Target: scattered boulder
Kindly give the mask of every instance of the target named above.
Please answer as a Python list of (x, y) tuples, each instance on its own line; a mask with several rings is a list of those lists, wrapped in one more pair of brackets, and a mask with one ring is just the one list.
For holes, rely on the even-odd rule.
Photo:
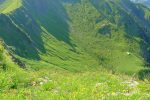
[(131, 55), (131, 53), (130, 52), (126, 52), (127, 55)]
[(130, 87), (134, 87), (133, 88), (137, 86), (138, 86), (139, 83), (136, 81), (124, 81), (126, 82), (122, 82), (122, 84), (126, 84)]

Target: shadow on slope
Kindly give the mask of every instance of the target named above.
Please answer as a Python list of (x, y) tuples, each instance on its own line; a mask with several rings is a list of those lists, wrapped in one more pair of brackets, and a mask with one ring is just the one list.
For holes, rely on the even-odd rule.
[[(24, 25), (25, 19), (19, 20), (19, 17), (18, 19), (14, 19), (18, 17), (17, 16), (24, 17), (22, 16), (21, 16), (17, 13), (16, 13), (13, 15), (8, 16), (6, 15), (2, 15), (1, 13), (0, 18), (0, 37), (2, 37), (5, 42), (8, 46), (8, 48), (12, 51), (13, 51), (20, 56), (23, 57), (30, 59), (32, 59), (39, 60), (40, 58), (38, 54), (40, 50), (41, 51), (44, 52), (44, 47), (42, 45), (42, 41), (40, 36), (40, 32), (38, 30), (35, 35), (33, 32), (32, 35), (34, 35), (35, 38), (32, 38), (31, 34), (27, 33), (29, 32), (25, 30), (25, 27), (21, 27), (21, 25)], [(27, 26), (32, 28), (34, 26), (32, 25), (27, 25)], [(17, 22), (17, 21), (21, 21), (22, 24), (18, 23)], [(38, 44), (39, 42), (41, 44)], [(37, 41), (38, 43), (36, 43)], [(15, 15), (16, 14), (16, 17)]]
[(11, 50), (12, 50), (17, 54), (22, 57), (29, 59), (40, 60), (39, 54), (40, 52), (45, 53), (46, 53), (46, 51), (44, 47), (44, 43), (41, 35), (44, 34), (42, 31), (41, 27), (43, 27), (51, 34), (57, 39), (60, 41), (63, 41), (70, 45), (72, 48), (73, 46), (74, 45), (70, 42), (69, 33), (69, 27), (68, 23), (69, 19), (64, 7), (63, 6), (63, 1), (59, 0), (33, 0), (23, 0), (23, 6), (11, 14), (9, 15), (0, 15), (0, 36), (3, 38), (7, 45), (9, 45)]
[(0, 0), (0, 3), (4, 2), (4, 0)]
[(144, 80), (144, 79), (148, 79), (149, 82), (150, 80), (150, 69), (144, 69), (140, 71), (139, 71), (138, 75), (139, 79)]
[(24, 0), (23, 3), (24, 7), (30, 12), (31, 12), (35, 19), (37, 20), (39, 25), (43, 27), (58, 40), (66, 42), (68, 44), (73, 47), (73, 43), (72, 45), (70, 38), (69, 37), (69, 26), (68, 24), (69, 18), (63, 5), (63, 1), (61, 0), (41, 0), (40, 2), (37, 0)]

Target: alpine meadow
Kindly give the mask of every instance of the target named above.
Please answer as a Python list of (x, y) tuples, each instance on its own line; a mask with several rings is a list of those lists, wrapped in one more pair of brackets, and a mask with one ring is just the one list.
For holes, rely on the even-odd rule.
[(150, 100), (150, 0), (0, 0), (0, 100)]

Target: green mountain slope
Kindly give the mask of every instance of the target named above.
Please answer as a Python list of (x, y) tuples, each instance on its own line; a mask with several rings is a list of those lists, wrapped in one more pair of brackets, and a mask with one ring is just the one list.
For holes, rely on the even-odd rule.
[[(70, 99), (72, 96), (74, 99), (87, 98), (96, 99), (108, 97), (116, 99), (122, 98), (127, 99), (138, 99), (142, 94), (142, 99), (148, 99), (150, 94), (149, 93), (148, 84), (150, 73), (149, 65), (150, 59), (150, 9), (144, 5), (132, 3), (130, 0), (0, 0), (0, 36), (6, 45), (6, 48), (2, 46), (3, 49), (0, 53), (2, 53), (1, 57), (6, 56), (11, 63), (9, 66), (13, 70), (3, 70), (4, 65), (2, 65), (2, 76), (4, 80), (0, 83), (1, 90), (0, 97), (7, 99), (13, 99), (17, 97), (20, 99), (41, 99), (45, 97), (46, 99), (50, 96), (54, 99), (58, 97), (58, 99)], [(97, 83), (102, 83), (103, 88), (98, 87), (94, 88)], [(137, 85), (133, 87), (129, 85), (135, 84)], [(139, 81), (138, 78), (146, 81)], [(3, 55), (4, 50), (7, 54)], [(121, 79), (121, 77), (125, 77), (125, 79)], [(119, 83), (119, 86), (116, 90), (116, 88)], [(123, 75), (125, 74), (130, 75), (130, 76)], [(101, 91), (106, 90), (105, 93)], [(18, 67), (23, 67), (23, 69)], [(8, 98), (5, 97), (6, 94)]]
[[(78, 70), (78, 66), (85, 68), (89, 68), (101, 66), (115, 69), (121, 71), (132, 73), (137, 72), (149, 61), (149, 50), (148, 52), (149, 44), (149, 9), (143, 6), (134, 4), (129, 1), (117, 0), (113, 1), (103, 0), (92, 0), (94, 1), (86, 0), (80, 0), (75, 2), (68, 0), (61, 1), (61, 0), (52, 1), (50, 0), (39, 1), (39, 0), (26, 1), (16, 1), (16, 3), (19, 2), (18, 5), (23, 5), (19, 8), (13, 8), (10, 14), (1, 14), (0, 23), (0, 36), (5, 40), (6, 44), (13, 47), (12, 51), (19, 56), (26, 59), (31, 59), (39, 61), (43, 61), (47, 63), (68, 69), (74, 70)], [(10, 2), (6, 0), (6, 1), (0, 5), (5, 5), (5, 2)]]
[(21, 7), (22, 2), (21, 4), (21, 2), (23, 1), (19, 0), (0, 0), (1, 5), (0, 6), (0, 13), (7, 14), (15, 10), (20, 7)]
[(58, 68), (42, 68), (42, 69), (38, 71), (24, 70), (20, 68), (19, 67), (13, 60), (14, 59), (11, 55), (7, 50), (6, 48), (7, 48), (3, 41), (1, 41), (0, 44), (0, 62), (1, 60), (0, 67), (0, 95), (1, 99), (6, 100), (13, 100), (28, 99), (39, 100), (44, 98), (45, 100), (49, 100), (50, 97), (52, 100), (61, 99), (74, 99), (72, 100), (81, 99), (120, 99), (124, 100), (129, 99), (135, 100), (140, 98), (142, 99), (149, 100), (150, 95), (149, 94), (149, 82), (136, 80), (128, 76), (120, 74), (121, 75), (115, 75), (108, 71), (104, 70), (99, 70), (92, 72), (93, 71), (88, 71), (81, 73), (73, 73), (69, 71)]

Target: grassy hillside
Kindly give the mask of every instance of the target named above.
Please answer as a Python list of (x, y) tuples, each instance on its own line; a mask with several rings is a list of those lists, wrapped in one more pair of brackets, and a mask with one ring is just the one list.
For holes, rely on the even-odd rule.
[(60, 99), (64, 100), (69, 99), (77, 100), (75, 99), (96, 99), (108, 99), (113, 100), (120, 99), (124, 100), (129, 99), (136, 100), (140, 98), (145, 100), (149, 100), (150, 96), (149, 91), (149, 82), (147, 81), (144, 82), (136, 79), (134, 77), (118, 74), (111, 74), (111, 72), (103, 69), (103, 70), (92, 71), (88, 71), (75, 73), (59, 68), (55, 66), (51, 66), (47, 65), (38, 71), (26, 70), (24, 70), (20, 68), (12, 61), (12, 57), (10, 55), (4, 47), (3, 43), (1, 41), (0, 50), (0, 56), (1, 64), (0, 71), (1, 69), (0, 76), (0, 95), (1, 99), (6, 100), (16, 100), (25, 99), (40, 100), (44, 98), (46, 100), (52, 99), (53, 100)]
[[(122, 0), (114, 1), (84, 0), (74, 2), (67, 0), (62, 1), (58, 0), (54, 1), (48, 0), (42, 1), (34, 0), (30, 1), (28, 0), (26, 1), (22, 0), (22, 5), (19, 9), (13, 10), (13, 13), (5, 15), (1, 15), (0, 23), (0, 36), (3, 38), (7, 45), (9, 45), (14, 53), (26, 60), (31, 60), (40, 61), (60, 67), (74, 71), (81, 71), (81, 69), (92, 69), (101, 66), (109, 68), (125, 73), (136, 73), (143, 68), (144, 64), (149, 60), (149, 53), (147, 49), (149, 48), (149, 42), (148, 40), (149, 36), (148, 32), (149, 19), (146, 19), (144, 15), (139, 17), (139, 12), (145, 11), (144, 13), (148, 14), (149, 11), (148, 8), (138, 9), (136, 5), (128, 1), (120, 1)], [(145, 27), (142, 25), (145, 24)], [(145, 32), (145, 28), (147, 29)]]
[(0, 44), (1, 49), (0, 54), (1, 65), (0, 86), (0, 97), (5, 100), (14, 99), (31, 99), (40, 100), (44, 98), (48, 100), (50, 96), (53, 99), (90, 99), (88, 100), (95, 99), (129, 99), (136, 100), (140, 98), (146, 100), (150, 98), (149, 82), (150, 72), (149, 66), (150, 56), (150, 9), (140, 4), (135, 4), (127, 0), (71, 0), (6, 0), (2, 1), (0, 0), (0, 37), (5, 41)]
[(10, 13), (20, 7), (21, 7), (22, 2), (21, 4), (21, 2), (23, 1), (19, 0), (4, 0), (0, 1), (0, 13), (6, 14)]
[(59, 68), (55, 66), (48, 66), (44, 67), (38, 71), (26, 70), (19, 68), (17, 64), (15, 64), (12, 60), (12, 58), (8, 52), (4, 47), (6, 46), (1, 41), (0, 50), (0, 58), (1, 62), (0, 73), (0, 95), (1, 99), (6, 100), (16, 100), (25, 99), (39, 100), (43, 99), (47, 100), (52, 99), (50, 100), (63, 99), (61, 100), (72, 99), (74, 100), (79, 99), (87, 99), (91, 100), (95, 99), (108, 99), (113, 100), (120, 99), (124, 100), (129, 99), (136, 100), (140, 98), (145, 100), (149, 100), (150, 96), (149, 91), (150, 91), (149, 86), (149, 81), (145, 82), (138, 80), (133, 77), (128, 76), (119, 74), (111, 74), (111, 72), (103, 69), (103, 70), (100, 69), (96, 71), (88, 71), (75, 73)]

